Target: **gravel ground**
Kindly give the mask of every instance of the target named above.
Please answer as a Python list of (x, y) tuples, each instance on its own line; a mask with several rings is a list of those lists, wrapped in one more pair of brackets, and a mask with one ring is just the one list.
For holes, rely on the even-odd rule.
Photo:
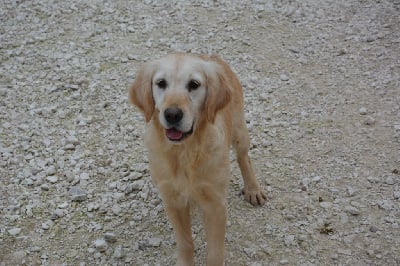
[[(0, 8), (0, 265), (174, 265), (175, 242), (160, 199), (149, 177), (146, 154), (142, 141), (144, 121), (140, 113), (127, 103), (128, 87), (141, 63), (177, 50), (220, 54), (237, 72), (245, 88), (246, 116), (252, 140), (251, 154), (258, 178), (269, 194), (269, 202), (262, 208), (253, 208), (240, 197), (241, 181), (238, 169), (232, 156), (232, 177), (229, 192), (229, 219), (226, 240), (226, 265), (400, 265), (400, 1), (394, 0), (215, 1), (126, 1), (99, 1), (1, 0)], [(195, 216), (196, 265), (204, 265), (205, 242), (200, 214)]]

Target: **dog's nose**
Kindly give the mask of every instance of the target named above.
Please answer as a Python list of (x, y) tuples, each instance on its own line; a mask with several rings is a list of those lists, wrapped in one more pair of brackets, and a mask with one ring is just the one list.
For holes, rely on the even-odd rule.
[(164, 112), (164, 115), (167, 122), (171, 124), (175, 124), (181, 121), (182, 117), (183, 117), (183, 113), (181, 109), (180, 108), (172, 107), (171, 108), (167, 108)]

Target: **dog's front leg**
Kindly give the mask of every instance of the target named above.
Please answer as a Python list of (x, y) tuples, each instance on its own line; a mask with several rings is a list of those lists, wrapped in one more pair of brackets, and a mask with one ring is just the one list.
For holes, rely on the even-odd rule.
[(166, 206), (165, 208), (169, 219), (173, 227), (175, 235), (177, 246), (178, 253), (177, 266), (190, 266), (194, 265), (194, 247), (192, 238), (191, 223), (189, 205), (182, 207), (174, 207), (168, 206), (168, 203), (166, 201)]
[(220, 266), (224, 265), (224, 246), (226, 227), (227, 213), (226, 206), (225, 193), (223, 188), (221, 191), (216, 191), (216, 189), (211, 187), (204, 187), (200, 189), (196, 199), (199, 205), (203, 212), (204, 218), (204, 225), (206, 233), (207, 247), (207, 266)]
[(207, 248), (207, 266), (222, 266), (224, 259), (224, 245), (226, 226), (226, 221), (227, 217), (226, 212), (226, 208), (224, 204), (220, 204), (220, 206), (213, 206), (215, 207), (204, 212), (205, 226), (206, 230)]

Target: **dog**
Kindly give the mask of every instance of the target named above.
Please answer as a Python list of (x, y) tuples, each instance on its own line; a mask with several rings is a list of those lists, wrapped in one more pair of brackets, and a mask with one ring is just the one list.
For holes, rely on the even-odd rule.
[(224, 265), (224, 245), (227, 215), (227, 206), (226, 193), (230, 175), (229, 151), (231, 144), (236, 151), (238, 163), (243, 177), (244, 185), (243, 192), (245, 200), (254, 205), (263, 205), (267, 199), (256, 178), (249, 155), (249, 136), (244, 117), (244, 104), (242, 87), (237, 77), (228, 65), (217, 56), (212, 56), (178, 53), (144, 64), (139, 71), (129, 91), (129, 99), (144, 115), (147, 125), (145, 136), (145, 144), (148, 150), (151, 178), (159, 190), (168, 217), (174, 230), (178, 250), (177, 265), (194, 265), (194, 248), (191, 229), (190, 207), (193, 203), (198, 205), (203, 214), (207, 245), (207, 265)]

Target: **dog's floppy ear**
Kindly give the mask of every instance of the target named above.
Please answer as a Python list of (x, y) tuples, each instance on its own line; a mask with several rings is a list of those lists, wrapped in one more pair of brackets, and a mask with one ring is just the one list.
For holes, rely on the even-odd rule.
[(154, 102), (152, 94), (152, 79), (154, 72), (154, 65), (151, 63), (145, 63), (140, 69), (134, 81), (129, 90), (129, 100), (140, 109), (143, 113), (145, 117), (146, 122), (150, 121), (154, 111)]
[(207, 120), (213, 123), (215, 119), (217, 112), (226, 106), (230, 102), (231, 98), (231, 85), (229, 79), (228, 74), (223, 66), (218, 62), (212, 61), (208, 61), (205, 67), (205, 71), (207, 78), (207, 96), (205, 108), (207, 117)]

